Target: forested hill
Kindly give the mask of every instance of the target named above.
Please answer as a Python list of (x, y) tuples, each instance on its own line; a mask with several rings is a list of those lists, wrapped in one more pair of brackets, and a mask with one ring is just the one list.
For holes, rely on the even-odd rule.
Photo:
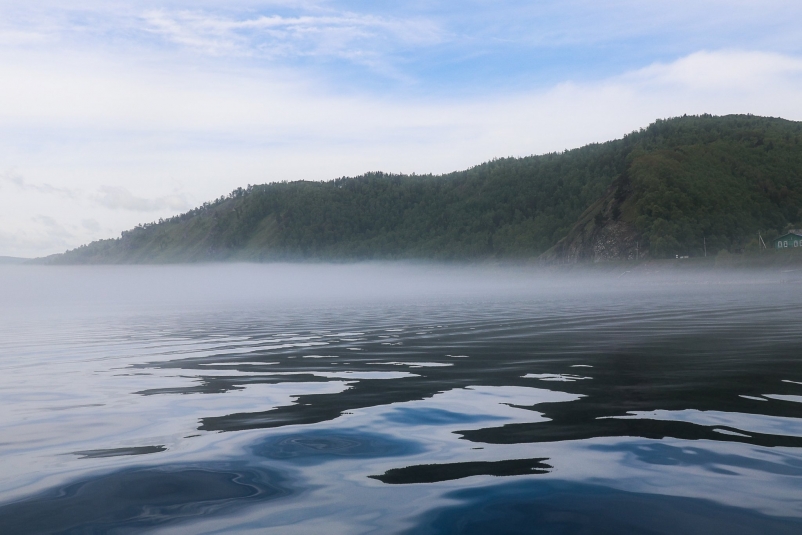
[(47, 259), (51, 263), (149, 263), (164, 262), (430, 258), (435, 259), (528, 258), (540, 256), (554, 260), (600, 259), (639, 256), (699, 255), (705, 243), (708, 251), (739, 250), (755, 246), (758, 230), (767, 239), (791, 226), (802, 226), (802, 123), (751, 116), (716, 117), (704, 115), (661, 120), (624, 138), (560, 153), (494, 160), (463, 171), (442, 175), (400, 175), (374, 173), (322, 182), (276, 182), (242, 189), (176, 217), (124, 231), (120, 238), (98, 241)]

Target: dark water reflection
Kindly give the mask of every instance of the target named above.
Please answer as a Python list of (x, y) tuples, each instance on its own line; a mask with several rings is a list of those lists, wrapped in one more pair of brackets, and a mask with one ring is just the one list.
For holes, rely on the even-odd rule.
[(404, 468), (391, 469), (381, 475), (368, 476), (384, 483), (393, 484), (430, 483), (483, 475), (494, 476), (511, 476), (528, 475), (548, 472), (551, 466), (543, 462), (549, 459), (514, 459), (516, 460), (466, 462), (409, 466)]
[[(527, 270), (466, 271), (365, 268), (351, 279), (346, 268), (319, 267), (296, 280), (286, 273), (310, 268), (268, 267), (222, 271), (248, 290), (204, 297), (147, 285), (157, 275), (208, 287), (221, 276), (219, 271), (134, 271), (56, 272), (78, 289), (90, 287), (85, 277), (99, 279), (106, 296), (62, 295), (52, 301), (0, 294), (0, 403), (0, 533), (125, 533), (154, 530), (166, 533), (728, 533), (802, 533), (802, 284), (782, 278), (757, 284), (754, 277), (653, 276), (627, 282), (612, 273), (543, 282)], [(52, 271), (7, 275), (47, 289)], [(122, 279), (134, 289), (113, 290)]]
[(124, 448), (118, 448), (94, 450), (80, 451), (72, 452), (76, 455), (78, 455), (82, 458), (95, 458), (112, 457), (136, 455), (143, 455), (162, 452), (167, 449), (162, 445), (158, 445), (156, 446), (147, 446)]
[(211, 516), (256, 502), (289, 495), (287, 484), (278, 474), (255, 468), (219, 465), (185, 467), (175, 466), (131, 469), (72, 482), (0, 508), (3, 533), (99, 533), (122, 528), (141, 529)]
[(365, 432), (334, 432), (321, 430), (290, 435), (278, 435), (270, 437), (253, 448), (253, 454), (270, 459), (289, 461), (304, 464), (316, 464), (335, 459), (346, 458), (364, 459), (378, 457), (391, 457), (409, 455), (422, 451), (417, 442), (400, 440)]

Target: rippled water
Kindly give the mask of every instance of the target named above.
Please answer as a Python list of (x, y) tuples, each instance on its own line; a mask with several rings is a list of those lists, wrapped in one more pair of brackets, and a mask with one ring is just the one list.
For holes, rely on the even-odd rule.
[(146, 268), (61, 268), (5, 267), (0, 276), (0, 533), (292, 533), (799, 534), (802, 528), (802, 284), (793, 274), (631, 274), (616, 271), (555, 277), (524, 269), (366, 265), (358, 266), (210, 266)]

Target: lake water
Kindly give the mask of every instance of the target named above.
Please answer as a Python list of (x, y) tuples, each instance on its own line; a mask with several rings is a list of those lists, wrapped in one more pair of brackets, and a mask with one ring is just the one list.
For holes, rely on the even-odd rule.
[(622, 269), (558, 275), (522, 268), (366, 264), (362, 265), (255, 265), (167, 267), (0, 267), (0, 533), (157, 533), (664, 534), (800, 534), (802, 527), (802, 279), (796, 273), (626, 272)]

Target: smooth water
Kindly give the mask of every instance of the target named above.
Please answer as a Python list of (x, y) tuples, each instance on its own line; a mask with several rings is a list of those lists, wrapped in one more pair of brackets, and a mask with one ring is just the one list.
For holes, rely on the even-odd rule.
[(376, 265), (337, 266), (47, 267), (7, 266), (0, 274), (0, 533), (294, 533), (800, 534), (802, 527), (802, 280), (794, 273), (708, 274), (602, 272), (556, 276), (525, 269)]

